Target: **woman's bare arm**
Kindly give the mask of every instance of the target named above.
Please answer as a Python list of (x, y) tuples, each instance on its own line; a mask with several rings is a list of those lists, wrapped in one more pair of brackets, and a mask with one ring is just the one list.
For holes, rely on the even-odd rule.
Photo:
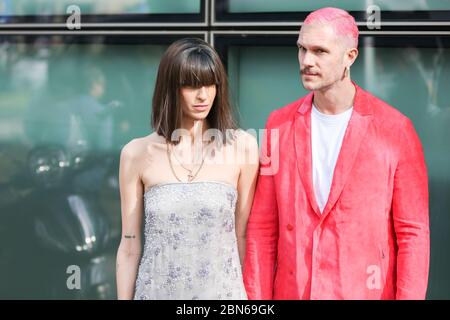
[(252, 135), (244, 132), (239, 138), (238, 152), (240, 152), (240, 159), (245, 160), (240, 164), (240, 172), (237, 189), (238, 193), (238, 199), (236, 207), (236, 234), (241, 265), (243, 268), (246, 245), (246, 228), (249, 215), (252, 206), (254, 193), (257, 180), (259, 165), (259, 155), (257, 141)]
[(121, 150), (120, 161), (119, 177), (121, 206), (122, 230), (122, 235), (119, 247), (117, 252), (116, 269), (117, 293), (118, 299), (123, 300), (133, 299), (136, 278), (142, 250), (141, 246), (143, 211), (143, 187), (136, 158), (139, 150), (134, 139)]

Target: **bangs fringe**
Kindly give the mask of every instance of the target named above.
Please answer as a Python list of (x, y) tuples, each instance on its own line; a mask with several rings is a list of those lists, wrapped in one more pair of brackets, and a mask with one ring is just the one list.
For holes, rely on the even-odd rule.
[(216, 85), (220, 84), (219, 78), (217, 74), (218, 73), (214, 66), (214, 62), (212, 58), (205, 52), (201, 50), (196, 50), (190, 52), (184, 64), (181, 65), (179, 83), (181, 87), (186, 86), (197, 88), (204, 86)]

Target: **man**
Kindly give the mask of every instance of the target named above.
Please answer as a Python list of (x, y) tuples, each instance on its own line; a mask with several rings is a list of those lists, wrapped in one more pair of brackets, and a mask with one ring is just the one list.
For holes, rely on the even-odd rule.
[(427, 175), (421, 144), (410, 120), (393, 108), (360, 88), (350, 80), (350, 68), (357, 57), (358, 31), (355, 21), (346, 11), (334, 8), (324, 8), (311, 13), (306, 19), (300, 31), (297, 43), (302, 82), (305, 88), (311, 91), (308, 95), (274, 112), (269, 116), (263, 152), (269, 156), (271, 163), (263, 163), (247, 228), (247, 247), (244, 268), (244, 281), (250, 299), (424, 299), (426, 294), (429, 264), (429, 231)]

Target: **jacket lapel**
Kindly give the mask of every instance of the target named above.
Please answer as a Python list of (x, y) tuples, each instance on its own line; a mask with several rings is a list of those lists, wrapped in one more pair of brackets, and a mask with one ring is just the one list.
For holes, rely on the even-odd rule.
[(354, 83), (356, 90), (353, 112), (346, 131), (335, 168), (330, 191), (327, 203), (321, 214), (316, 201), (315, 196), (312, 175), (312, 158), (311, 135), (311, 113), (313, 93), (307, 95), (298, 109), (294, 120), (295, 130), (294, 135), (297, 164), (297, 168), (311, 206), (314, 212), (323, 220), (331, 210), (340, 196), (347, 180), (349, 176), (360, 147), (361, 142), (366, 134), (367, 130), (372, 119), (372, 111), (371, 100), (366, 93)]
[(311, 110), (313, 93), (309, 93), (305, 98), (296, 113), (294, 124), (294, 131), (295, 148), (298, 172), (311, 206), (314, 211), (319, 217), (321, 216), (319, 208), (316, 202), (313, 186), (312, 171), (312, 161), (311, 138)]
[(370, 123), (372, 120), (372, 111), (371, 100), (362, 89), (355, 85), (356, 91), (354, 102), (354, 107), (350, 121), (349, 121), (336, 164), (332, 181), (330, 192), (327, 203), (322, 213), (322, 219), (324, 219), (332, 209), (339, 198), (349, 176), (358, 153), (362, 141), (365, 136)]

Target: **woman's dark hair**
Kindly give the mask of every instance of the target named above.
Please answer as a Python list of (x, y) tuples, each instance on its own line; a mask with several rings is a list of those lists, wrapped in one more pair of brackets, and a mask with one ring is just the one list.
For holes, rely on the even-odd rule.
[(165, 138), (168, 143), (172, 143), (171, 138), (173, 131), (180, 128), (183, 115), (180, 102), (180, 96), (181, 88), (185, 86), (196, 87), (216, 85), (216, 95), (211, 109), (206, 119), (210, 128), (219, 130), (222, 134), (224, 144), (228, 139), (227, 129), (236, 129), (233, 113), (229, 98), (228, 83), (225, 69), (216, 51), (205, 41), (195, 38), (185, 38), (172, 43), (162, 57), (159, 67), (153, 96), (151, 125), (157, 133)]

